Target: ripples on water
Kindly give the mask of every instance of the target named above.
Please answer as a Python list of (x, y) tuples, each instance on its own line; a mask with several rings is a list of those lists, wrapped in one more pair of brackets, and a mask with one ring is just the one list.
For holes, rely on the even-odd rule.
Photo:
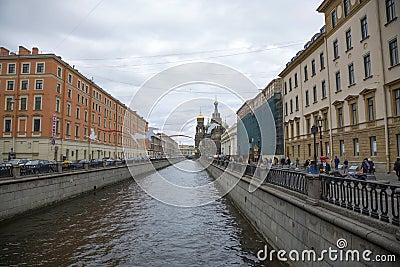
[[(263, 266), (256, 257), (257, 252), (264, 247), (264, 242), (254, 231), (230, 203), (229, 199), (223, 198), (204, 206), (192, 208), (182, 208), (163, 204), (149, 196), (132, 180), (99, 191), (94, 194), (89, 194), (40, 211), (25, 217), (9, 221), (0, 225), (0, 265), (75, 266), (114, 266), (118, 265), (129, 266)], [(200, 171), (199, 163), (191, 161), (184, 161), (177, 166), (183, 169), (195, 171), (182, 176), (182, 170), (173, 166), (159, 171), (171, 182), (186, 186), (202, 185), (212, 181), (205, 171)], [(216, 188), (209, 194), (218, 194)]]

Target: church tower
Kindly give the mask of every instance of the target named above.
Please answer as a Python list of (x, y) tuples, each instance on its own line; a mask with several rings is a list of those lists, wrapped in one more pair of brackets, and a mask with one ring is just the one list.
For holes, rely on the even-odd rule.
[(215, 100), (214, 105), (214, 112), (212, 114), (211, 122), (218, 123), (216, 124), (222, 125), (222, 120), (220, 116), (220, 114), (218, 110), (218, 102), (219, 101)]
[(199, 147), (200, 142), (205, 136), (205, 132), (204, 117), (201, 113), (201, 110), (200, 113), (197, 117), (197, 122), (195, 138), (195, 148), (198, 149)]

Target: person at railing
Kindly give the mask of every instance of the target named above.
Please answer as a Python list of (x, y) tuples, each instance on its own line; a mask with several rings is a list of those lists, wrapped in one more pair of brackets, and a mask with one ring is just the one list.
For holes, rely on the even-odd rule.
[(397, 176), (399, 181), (400, 181), (400, 157), (397, 157), (395, 162), (394, 165), (394, 169), (393, 169)]
[(326, 160), (325, 158), (323, 159), (321, 159), (321, 163), (319, 165), (319, 172), (322, 174), (329, 174), (330, 170), (331, 170), (330, 165)]
[(370, 164), (367, 158), (366, 157), (363, 161), (361, 166), (363, 173), (368, 173), (370, 168)]

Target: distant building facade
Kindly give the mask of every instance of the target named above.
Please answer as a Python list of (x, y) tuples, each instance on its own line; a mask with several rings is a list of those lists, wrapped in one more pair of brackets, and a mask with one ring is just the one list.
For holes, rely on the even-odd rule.
[(347, 159), (351, 162), (359, 163), (364, 158), (369, 157), (375, 162), (376, 168), (386, 172), (391, 170), (391, 164), (400, 153), (400, 69), (398, 48), (400, 21), (396, 19), (400, 12), (400, 3), (396, 1), (367, 0), (361, 1), (337, 1), (324, 0), (317, 10), (325, 15), (325, 25), (286, 66), (279, 76), (284, 80), (284, 115), (286, 154), (303, 160), (311, 157), (314, 153), (313, 137), (311, 133), (311, 126), (316, 125), (318, 117), (322, 119), (322, 152), (318, 132), (316, 151), (316, 155), (326, 154), (332, 157), (338, 156), (342, 162)]
[(33, 48), (32, 51), (20, 46), (18, 52), (14, 53), (3, 47), (0, 48), (0, 105), (1, 109), (0, 130), (0, 142), (1, 160), (7, 160), (10, 151), (14, 151), (17, 158), (60, 160), (64, 158), (74, 160), (111, 157), (116, 158), (144, 156), (146, 152), (143, 139), (123, 138), (126, 133), (133, 135), (137, 133), (143, 134), (147, 131), (148, 123), (135, 112), (113, 97), (98, 85), (84, 76), (76, 69), (54, 54), (40, 54), (38, 48)]
[(181, 155), (184, 156), (194, 156), (196, 152), (196, 150), (194, 146), (192, 145), (179, 145), (179, 150)]
[(222, 134), (221, 139), (221, 153), (227, 155), (237, 155), (237, 123), (236, 123), (230, 127)]

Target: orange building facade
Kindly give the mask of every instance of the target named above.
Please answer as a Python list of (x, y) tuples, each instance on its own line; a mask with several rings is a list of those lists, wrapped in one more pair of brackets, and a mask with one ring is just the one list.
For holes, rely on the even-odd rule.
[(146, 155), (144, 140), (135, 140), (131, 136), (135, 134), (144, 135), (147, 131), (148, 125), (147, 121), (104, 90), (73, 67), (54, 54), (39, 54), (38, 48), (34, 48), (30, 51), (20, 45), (18, 53), (14, 53), (3, 47), (0, 48), (0, 155), (3, 161), (7, 160), (10, 152), (14, 152), (17, 158), (60, 160), (64, 158), (71, 160), (102, 158), (110, 157), (115, 158), (141, 157)]

